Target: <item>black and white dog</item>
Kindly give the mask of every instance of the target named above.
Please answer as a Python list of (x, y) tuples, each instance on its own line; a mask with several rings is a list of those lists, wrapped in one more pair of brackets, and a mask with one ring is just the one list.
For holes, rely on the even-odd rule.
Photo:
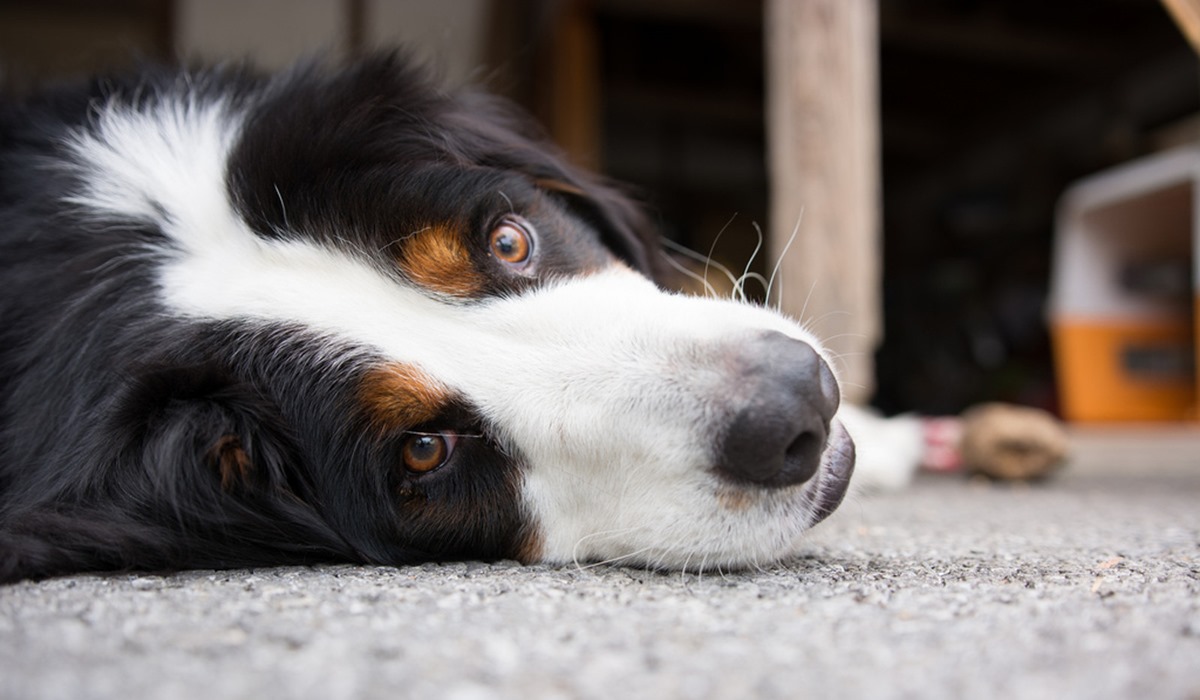
[(757, 565), (794, 553), (800, 533), (835, 510), (848, 486), (855, 450), (837, 417), (840, 389), (820, 343), (800, 325), (762, 307), (664, 292), (652, 281), (662, 270), (655, 239), (636, 207), (600, 179), (569, 167), (516, 113), (494, 98), (438, 93), (402, 58), (381, 55), (334, 71), (311, 65), (269, 78), (238, 70), (151, 70), (2, 106), (0, 124), (0, 581), (96, 570), (226, 567), (333, 561), (393, 564), (451, 558), (514, 558), (524, 562), (619, 561), (647, 566), (693, 569)]

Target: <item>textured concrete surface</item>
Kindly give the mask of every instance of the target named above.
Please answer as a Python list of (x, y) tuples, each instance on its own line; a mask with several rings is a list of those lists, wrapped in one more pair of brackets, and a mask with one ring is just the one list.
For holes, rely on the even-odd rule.
[(1122, 435), (1111, 431), (1079, 435), (1076, 464), (1050, 483), (1031, 487), (994, 486), (932, 476), (897, 494), (855, 499), (810, 537), (803, 557), (768, 570), (723, 575), (665, 574), (611, 567), (550, 569), (503, 563), (387, 568), (338, 567), (70, 578), (0, 587), (0, 698), (553, 698), (775, 698), (844, 697), (1200, 698), (1200, 441), (1194, 433)]

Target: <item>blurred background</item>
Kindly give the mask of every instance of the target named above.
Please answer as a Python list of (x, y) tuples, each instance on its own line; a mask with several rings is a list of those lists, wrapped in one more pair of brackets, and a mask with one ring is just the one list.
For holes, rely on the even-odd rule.
[[(1099, 371), (1118, 393), (1085, 401), (1130, 404), (1118, 394), (1141, 381), (1160, 411), (1147, 416), (1159, 420), (1195, 419), (1193, 177), (1200, 159), (1186, 158), (1157, 200), (1136, 183), (1120, 227), (1106, 209), (1121, 192), (1063, 200), (1073, 187), (1105, 189), (1084, 176), (1140, 181), (1127, 167), (1190, 149), (1200, 138), (1200, 80), (1197, 59), (1168, 10), (1157, 0), (526, 0), (0, 0), (0, 82), (6, 95), (141, 59), (251, 60), (270, 70), (318, 50), (340, 57), (403, 42), (430, 62), (448, 85), (479, 85), (508, 96), (536, 115), (575, 161), (630, 184), (670, 239), (728, 265), (769, 276), (790, 232), (832, 242), (853, 238), (853, 260), (786, 267), (787, 310), (806, 315), (820, 334), (847, 338), (846, 362), (857, 365), (856, 398), (890, 412), (952, 413), (982, 401), (1007, 400), (1090, 420), (1063, 399)], [(1150, 297), (1149, 315), (1170, 325), (1168, 334), (1075, 342), (1068, 358), (1059, 337), (1071, 320), (1071, 297), (1096, 298), (1087, 279), (1064, 290), (1061, 254), (1068, 218), (1104, 223), (1102, 264), (1083, 266), (1083, 278), (1100, 268), (1109, 294)], [(792, 166), (822, 174), (850, 160), (861, 164), (848, 197), (835, 191), (839, 182), (779, 186)], [(858, 283), (857, 301), (807, 308), (816, 288), (837, 287)], [(839, 95), (850, 98), (817, 124), (788, 105), (821, 106)], [(1157, 245), (1126, 250), (1119, 240), (1143, 238), (1142, 222), (1152, 219)], [(847, 234), (822, 205), (864, 215)], [(826, 138), (844, 113), (854, 130), (849, 141)], [(1089, 374), (1067, 380), (1064, 367), (1085, 356)], [(759, 240), (756, 225), (767, 235), (768, 252), (750, 259)], [(1106, 308), (1092, 308), (1088, 322), (1106, 324)], [(797, 198), (804, 215), (780, 207), (783, 198)], [(842, 316), (865, 321), (862, 327), (843, 328)], [(1142, 318), (1136, 310), (1107, 330)]]

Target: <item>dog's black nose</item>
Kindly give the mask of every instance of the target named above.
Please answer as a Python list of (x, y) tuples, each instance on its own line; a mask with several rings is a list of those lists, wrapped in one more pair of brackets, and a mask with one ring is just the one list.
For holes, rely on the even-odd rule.
[(828, 365), (809, 344), (777, 332), (770, 332), (737, 348), (734, 353), (734, 368), (729, 394), (734, 400), (734, 408), (717, 440), (717, 469), (721, 473), (736, 480), (774, 487), (798, 484), (809, 480), (818, 470), (832, 419), (841, 399), (836, 380)]

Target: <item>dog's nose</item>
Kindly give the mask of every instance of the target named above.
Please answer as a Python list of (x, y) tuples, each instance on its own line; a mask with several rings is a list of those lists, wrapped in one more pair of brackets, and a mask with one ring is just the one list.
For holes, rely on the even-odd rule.
[(777, 332), (770, 332), (738, 347), (734, 354), (735, 368), (729, 394), (737, 398), (734, 408), (717, 440), (717, 471), (736, 480), (774, 487), (798, 484), (809, 480), (818, 470), (832, 419), (841, 399), (836, 380), (828, 365), (809, 344)]

